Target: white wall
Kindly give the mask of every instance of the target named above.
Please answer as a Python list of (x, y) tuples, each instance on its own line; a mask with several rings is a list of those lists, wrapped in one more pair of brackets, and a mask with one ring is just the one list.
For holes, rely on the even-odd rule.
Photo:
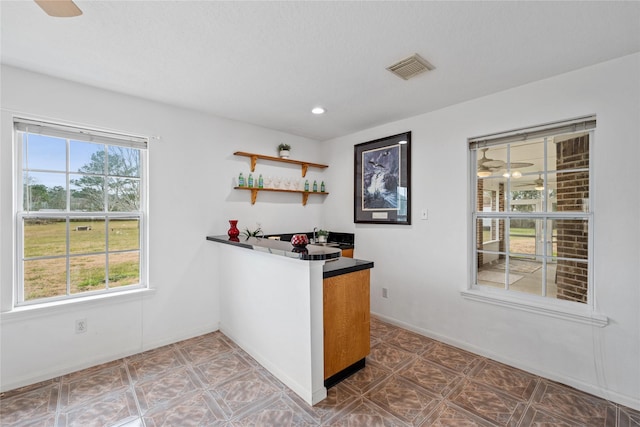
[[(233, 151), (245, 151), (276, 155), (276, 145), (283, 141), (292, 145), (292, 158), (320, 161), (318, 144), (314, 141), (262, 128), (101, 90), (4, 66), (1, 70), (0, 191), (0, 302), (2, 309), (0, 320), (0, 389), (5, 390), (218, 329), (219, 319), (217, 268), (214, 244), (205, 240), (207, 234), (224, 234), (229, 227), (228, 219), (239, 219), (239, 227), (254, 227), (259, 221), (267, 233), (310, 229), (319, 224), (324, 200), (312, 197), (304, 208), (299, 196), (287, 194), (259, 195), (257, 204), (251, 207), (249, 193), (232, 190), (233, 180), (240, 171), (249, 172), (249, 158), (233, 156)], [(14, 238), (13, 233), (12, 118), (14, 114), (162, 138), (158, 141), (152, 140), (149, 149), (149, 249), (149, 283), (155, 291), (148, 295), (72, 304), (33, 313), (9, 313), (12, 303)], [(300, 169), (258, 164), (259, 171), (300, 177)], [(88, 333), (74, 334), (75, 319), (87, 318)], [(307, 175), (321, 177), (317, 170)]]
[[(640, 54), (636, 54), (433, 112), (328, 141), (324, 144), (329, 156), (328, 180), (347, 183), (332, 193), (324, 204), (327, 228), (356, 231), (356, 257), (375, 261), (372, 273), (372, 312), (412, 329), (623, 404), (640, 409), (640, 155)], [(497, 132), (586, 115), (597, 113), (596, 141), (592, 150), (595, 179), (592, 197), (595, 212), (593, 262), (597, 310), (609, 317), (609, 325), (601, 328), (464, 299), (460, 293), (470, 281), (470, 212), (467, 138)], [(412, 226), (353, 225), (353, 144), (412, 130)], [(421, 209), (429, 209), (429, 220), (419, 219)], [(388, 300), (381, 297), (382, 286), (389, 289)]]
[[(4, 312), (11, 304), (12, 274), (12, 157), (10, 117), (13, 112), (110, 129), (162, 136), (162, 141), (150, 143), (150, 285), (157, 290), (153, 295), (109, 303), (80, 304), (35, 316), (1, 316), (0, 387), (4, 390), (218, 328), (218, 316), (215, 249), (203, 237), (226, 232), (228, 219), (239, 219), (241, 228), (261, 222), (267, 234), (319, 227), (356, 233), (356, 256), (376, 262), (372, 274), (372, 309), (377, 314), (415, 330), (635, 408), (640, 409), (640, 194), (638, 169), (640, 130), (640, 55), (636, 54), (434, 112), (318, 144), (298, 137), (48, 78), (8, 67), (2, 67), (0, 175), (0, 303)], [(594, 152), (595, 261), (594, 266), (597, 308), (611, 319), (608, 326), (601, 328), (466, 300), (459, 295), (469, 282), (469, 182), (467, 137), (596, 113), (598, 122)], [(353, 144), (412, 130), (412, 190), (413, 226), (353, 225)], [(294, 194), (260, 194), (256, 206), (248, 203), (248, 193), (230, 190), (238, 171), (248, 172), (248, 159), (231, 155), (236, 150), (273, 153), (279, 141), (293, 144), (292, 157), (330, 164), (324, 173), (310, 172), (311, 178), (326, 179), (330, 194), (325, 200), (312, 197), (304, 208)], [(297, 170), (263, 165), (265, 173), (297, 176)], [(74, 335), (74, 320), (86, 316), (90, 332)], [(421, 209), (429, 209), (429, 220), (421, 221), (417, 216)], [(381, 299), (381, 287), (389, 288), (389, 299)]]
[(305, 401), (312, 405), (326, 398), (327, 392), (324, 386), (323, 305), (323, 266), (325, 261), (302, 261), (259, 251), (252, 251), (216, 242), (219, 261), (226, 267), (219, 270), (220, 280), (220, 330), (236, 343)]

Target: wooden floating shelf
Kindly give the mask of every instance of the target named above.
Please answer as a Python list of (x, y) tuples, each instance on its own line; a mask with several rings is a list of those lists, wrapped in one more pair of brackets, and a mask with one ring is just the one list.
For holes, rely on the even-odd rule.
[(271, 188), (240, 187), (234, 187), (234, 189), (243, 190), (251, 190), (251, 205), (255, 204), (257, 197), (258, 191), (280, 192), (289, 193), (295, 193), (302, 194), (302, 205), (305, 206), (308, 200), (309, 195), (328, 195), (328, 192), (315, 192), (299, 190), (291, 190)]
[[(321, 164), (297, 160), (295, 160), (265, 155), (238, 151), (239, 152), (234, 152), (234, 155), (248, 157), (251, 159), (251, 172), (255, 172), (255, 167), (258, 159), (271, 161), (285, 163), (300, 165), (302, 172), (302, 177), (305, 177), (307, 171), (309, 167), (323, 169), (328, 167), (328, 165)], [(285, 191), (284, 189), (279, 191)]]

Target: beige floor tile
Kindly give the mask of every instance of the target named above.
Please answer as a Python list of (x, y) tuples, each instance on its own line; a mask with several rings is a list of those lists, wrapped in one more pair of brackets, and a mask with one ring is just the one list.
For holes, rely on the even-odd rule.
[(474, 426), (549, 426), (640, 427), (640, 412), (610, 402), (400, 328), (372, 317), (371, 322), (371, 351), (365, 367), (329, 390), (327, 399), (311, 407), (222, 333), (214, 332), (43, 382), (0, 394), (0, 426), (60, 427), (71, 426), (147, 427), (170, 426), (342, 426), (346, 427), (447, 426), (451, 427)]
[(125, 389), (114, 392), (97, 396), (90, 400), (82, 400), (82, 403), (62, 409), (60, 412), (57, 425), (60, 427), (99, 427), (116, 425), (121, 424), (125, 421), (129, 421), (138, 417), (138, 410), (132, 393), (128, 389)]

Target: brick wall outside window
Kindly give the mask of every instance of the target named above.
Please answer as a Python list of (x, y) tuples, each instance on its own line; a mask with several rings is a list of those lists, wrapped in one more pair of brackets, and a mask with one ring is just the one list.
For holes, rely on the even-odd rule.
[[(477, 198), (476, 196), (477, 204), (476, 210), (479, 212), (483, 211), (484, 180), (478, 180), (477, 189)], [(478, 219), (476, 223), (476, 243), (478, 251), (483, 249), (483, 227), (482, 220)], [(483, 253), (477, 251), (477, 266), (479, 267), (483, 265)]]
[[(588, 134), (580, 137), (556, 143), (557, 167), (557, 211), (562, 212), (581, 211), (589, 207), (583, 205), (589, 198), (589, 172), (571, 172), (563, 173), (562, 170), (585, 168), (589, 168), (589, 139)], [(586, 262), (558, 260), (557, 267), (557, 298), (585, 303), (587, 302), (588, 270)], [(557, 253), (558, 257), (582, 259), (586, 261), (588, 254), (588, 231), (586, 222), (582, 220), (558, 220), (557, 225)]]

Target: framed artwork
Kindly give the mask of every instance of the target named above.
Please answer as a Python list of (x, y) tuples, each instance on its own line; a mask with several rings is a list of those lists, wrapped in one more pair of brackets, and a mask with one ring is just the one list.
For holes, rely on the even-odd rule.
[(397, 224), (407, 225), (411, 224), (410, 193), (410, 156), (411, 132), (404, 133), (355, 145), (354, 150), (355, 179), (354, 192), (354, 223)]

